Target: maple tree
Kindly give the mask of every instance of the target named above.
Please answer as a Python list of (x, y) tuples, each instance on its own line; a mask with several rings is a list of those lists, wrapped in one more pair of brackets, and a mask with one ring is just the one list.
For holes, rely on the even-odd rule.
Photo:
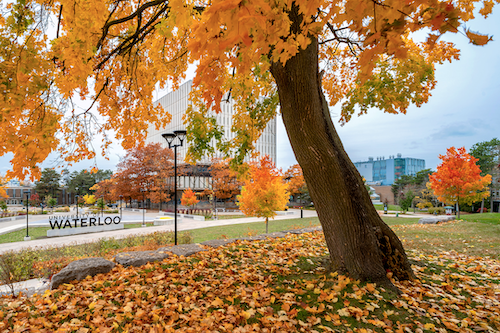
[(230, 165), (231, 163), (231, 159), (214, 159), (209, 169), (212, 182), (211, 185), (212, 189), (212, 193), (217, 199), (221, 199), (226, 201), (230, 200), (240, 193), (240, 189), (243, 183), (238, 180), (238, 172), (232, 169)]
[[(109, 133), (114, 132), (128, 150), (144, 140), (148, 124), (163, 128), (172, 118), (161, 106), (152, 104), (153, 90), (170, 82), (175, 89), (184, 77), (189, 64), (197, 63), (191, 98), (192, 107), (187, 111), (188, 135), (193, 160), (212, 148), (212, 140), (221, 141), (222, 137), (212, 112), (219, 112), (225, 96), (231, 95), (235, 110), (232, 129), (237, 134), (232, 141), (218, 143), (226, 152), (237, 151), (238, 158), (252, 148), (268, 121), (275, 116), (278, 103), (290, 141), (322, 223), (334, 268), (351, 273), (353, 277), (389, 284), (385, 271), (391, 270), (399, 279), (411, 279), (413, 275), (401, 242), (379, 217), (362, 185), (362, 179), (345, 152), (331, 120), (329, 107), (342, 101), (341, 122), (345, 123), (357, 112), (364, 115), (372, 106), (390, 113), (405, 113), (410, 103), (420, 106), (427, 101), (436, 83), (434, 73), (435, 65), (458, 58), (458, 50), (444, 39), (445, 34), (459, 32), (463, 23), (473, 19), (475, 8), (481, 6), (479, 13), (487, 18), (495, 2), (491, 0), (420, 0), (398, 1), (349, 0), (345, 1), (309, 0), (259, 0), (246, 2), (239, 0), (192, 1), (178, 0), (130, 1), (53, 1), (23, 0), (5, 5), (0, 22), (0, 50), (3, 98), (1, 102), (0, 153), (13, 152), (11, 175), (24, 179), (29, 173), (34, 179), (40, 176), (39, 165), (55, 148), (68, 163), (97, 155), (90, 141), (96, 135), (103, 135), (102, 152), (106, 153), (110, 143)], [(466, 29), (465, 36), (475, 45), (485, 45), (492, 38)], [(75, 97), (91, 99), (91, 106), (85, 110), (76, 109)], [(52, 36), (44, 29), (52, 18), (57, 24)], [(428, 39), (420, 41), (418, 31), (428, 32)]]
[(284, 178), (287, 182), (289, 194), (293, 196), (302, 193), (303, 188), (304, 190), (305, 183), (303, 174), (302, 169), (299, 164), (294, 164), (287, 169), (284, 174)]
[(83, 200), (86, 205), (93, 205), (96, 201), (96, 196), (92, 194), (93, 195), (87, 194), (83, 196)]
[(193, 206), (199, 202), (199, 201), (196, 196), (196, 193), (189, 188), (183, 192), (181, 199), (181, 204), (188, 207)]
[[(104, 198), (102, 199), (108, 202), (112, 201), (116, 201), (118, 198), (117, 188), (115, 178), (110, 178), (112, 179), (107, 179), (100, 181), (102, 182), (97, 183), (90, 188), (91, 191), (94, 191), (94, 197), (97, 198)], [(87, 201), (85, 198), (85, 202), (87, 203)]]
[(113, 174), (113, 179), (115, 183), (115, 188), (113, 192), (115, 196), (114, 200), (117, 200), (119, 195), (129, 199), (142, 200), (143, 196), (141, 189), (146, 190), (145, 195), (152, 202), (165, 202), (170, 200), (170, 192), (173, 187), (173, 181), (168, 181), (174, 176), (173, 163), (173, 151), (168, 148), (162, 148), (160, 144), (150, 144), (143, 146), (139, 146), (133, 149), (129, 150), (123, 160), (117, 166), (118, 171)]
[(276, 169), (269, 156), (267, 155), (259, 159), (259, 163), (252, 163), (247, 175), (245, 175), (245, 181), (238, 199), (237, 203), (241, 211), (248, 216), (264, 217), (266, 220), (266, 234), (268, 231), (268, 222), (269, 218), (274, 218), (277, 210), (285, 210), (289, 199), (288, 185), (283, 180), (281, 172)]
[(460, 213), (459, 204), (470, 204), (474, 202), (480, 201), (490, 195), (487, 185), (491, 183), (491, 175), (481, 176), (481, 171), (479, 167), (476, 163), (479, 160), (467, 153), (464, 147), (459, 148), (449, 147), (447, 151), (446, 155), (438, 155), (442, 162), (437, 168), (437, 172), (433, 173), (429, 178), (431, 187), (439, 200), (449, 204), (456, 205), (458, 217), (460, 219)]
[(0, 198), (8, 198), (5, 187), (8, 180), (7, 178), (3, 177), (0, 174)]

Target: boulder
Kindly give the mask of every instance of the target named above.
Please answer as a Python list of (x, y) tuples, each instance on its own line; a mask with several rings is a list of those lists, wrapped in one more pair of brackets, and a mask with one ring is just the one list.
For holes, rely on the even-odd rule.
[(286, 237), (287, 234), (283, 232), (274, 232), (272, 233), (262, 234), (259, 236), (263, 236), (265, 238), (281, 238)]
[(440, 216), (426, 217), (419, 219), (418, 224), (436, 224), (440, 222), (445, 222), (455, 220), (455, 216), (449, 216), (444, 215)]
[(134, 252), (128, 252), (120, 253), (114, 256), (115, 262), (124, 266), (131, 266), (138, 267), (147, 264), (148, 262), (161, 261), (170, 255), (166, 253), (162, 253), (155, 251), (136, 251)]
[(209, 246), (215, 248), (226, 245), (232, 243), (233, 243), (237, 240), (235, 239), (216, 239), (212, 240), (209, 240), (201, 243), (199, 244)]
[(157, 252), (162, 253), (169, 252), (179, 256), (190, 256), (194, 254), (203, 251), (207, 251), (201, 247), (197, 244), (183, 244), (181, 245), (172, 246), (168, 247), (164, 247), (157, 250)]
[(61, 284), (68, 283), (75, 280), (82, 280), (89, 276), (94, 276), (98, 274), (110, 272), (116, 264), (103, 258), (98, 257), (94, 258), (87, 258), (71, 262), (71, 263), (64, 268), (58, 273), (53, 276), (50, 285), (50, 289), (57, 289)]
[(321, 226), (317, 226), (315, 227), (311, 227), (299, 229), (295, 229), (284, 231), (283, 232), (283, 233), (300, 234), (311, 232), (320, 231), (322, 231), (322, 227)]

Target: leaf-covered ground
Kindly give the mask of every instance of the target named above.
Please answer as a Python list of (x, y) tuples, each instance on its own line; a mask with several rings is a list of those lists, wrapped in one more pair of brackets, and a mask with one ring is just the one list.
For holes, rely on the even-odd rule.
[(191, 257), (171, 257), (160, 263), (149, 264), (140, 268), (115, 267), (111, 273), (60, 286), (59, 289), (29, 298), (3, 298), (0, 302), (0, 331), (27, 332), (257, 332), (425, 332), (440, 331), (474, 332), (479, 331), (492, 332), (500, 330), (500, 264), (497, 260), (449, 252), (432, 255), (410, 249), (409, 254), (418, 280), (404, 283), (393, 282), (403, 292), (398, 297), (373, 284), (360, 283), (344, 276), (328, 272), (323, 264), (327, 253), (323, 233), (317, 232), (303, 235), (291, 235), (281, 239), (237, 243), (199, 253)]

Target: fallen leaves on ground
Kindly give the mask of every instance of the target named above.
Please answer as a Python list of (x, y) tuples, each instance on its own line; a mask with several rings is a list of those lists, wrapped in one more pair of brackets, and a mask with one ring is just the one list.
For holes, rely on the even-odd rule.
[(199, 253), (191, 257), (173, 257), (137, 268), (117, 266), (108, 274), (91, 277), (73, 284), (64, 284), (58, 289), (28, 298), (4, 297), (0, 302), (0, 330), (15, 332), (294, 332), (447, 332), (500, 331), (500, 264), (497, 260), (449, 252), (431, 256), (415, 251), (408, 252), (419, 280), (394, 284), (403, 292), (398, 296), (388, 293), (382, 288), (370, 283), (360, 283), (345, 276), (327, 272), (322, 264), (327, 254), (323, 233), (316, 232), (302, 235), (290, 235), (285, 238), (252, 242), (240, 242)]

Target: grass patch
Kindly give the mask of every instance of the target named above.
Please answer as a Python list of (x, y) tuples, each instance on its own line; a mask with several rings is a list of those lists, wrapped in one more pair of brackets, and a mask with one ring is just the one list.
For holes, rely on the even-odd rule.
[[(207, 228), (191, 230), (195, 243), (199, 243), (208, 240), (226, 238), (237, 238), (251, 236), (265, 233), (265, 222), (254, 222), (250, 223), (236, 224), (231, 225), (211, 227)], [(270, 220), (268, 226), (269, 232), (274, 232), (320, 225), (319, 219), (315, 217), (313, 218), (279, 220)]]
[(241, 218), (245, 218), (249, 216), (241, 215), (223, 215), (217, 214), (217, 218), (220, 220), (235, 219)]
[[(388, 206), (388, 210), (393, 211), (401, 211), (401, 207), (398, 205), (393, 205), (389, 204)], [(384, 205), (382, 204), (375, 204), (374, 207), (378, 210), (384, 210)]]

